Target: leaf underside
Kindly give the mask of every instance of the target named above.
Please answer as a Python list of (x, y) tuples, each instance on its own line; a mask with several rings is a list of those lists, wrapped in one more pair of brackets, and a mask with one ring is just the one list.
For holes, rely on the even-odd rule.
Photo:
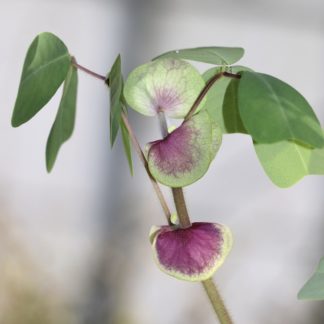
[(203, 111), (194, 116), (172, 132), (166, 138), (151, 143), (148, 153), (148, 165), (151, 173), (155, 179), (161, 183), (171, 187), (181, 187), (186, 186), (200, 179), (207, 171), (211, 162), (215, 156), (221, 144), (221, 132), (218, 126), (213, 123), (207, 112)]

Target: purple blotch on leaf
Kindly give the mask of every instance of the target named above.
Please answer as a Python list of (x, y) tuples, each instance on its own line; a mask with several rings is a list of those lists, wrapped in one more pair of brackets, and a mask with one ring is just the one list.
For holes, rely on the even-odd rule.
[(231, 247), (232, 243), (232, 238), (229, 230), (226, 226), (219, 224), (200, 222), (196, 222), (189, 228), (184, 229), (173, 226), (163, 226), (154, 232), (153, 245), (157, 261), (162, 270), (175, 277), (186, 280), (195, 281), (205, 280), (210, 277), (223, 262)]
[(184, 123), (165, 138), (151, 143), (151, 146), (149, 151), (149, 155), (154, 161), (157, 168), (166, 175), (171, 175), (175, 177), (181, 176), (184, 173), (189, 172), (194, 168), (198, 161), (200, 154), (200, 148), (197, 142), (199, 135), (199, 129), (194, 127), (189, 123)]

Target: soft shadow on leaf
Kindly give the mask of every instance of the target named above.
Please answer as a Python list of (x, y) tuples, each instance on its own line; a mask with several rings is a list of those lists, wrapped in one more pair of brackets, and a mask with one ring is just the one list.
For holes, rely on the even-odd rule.
[[(226, 77), (222, 77), (214, 84), (208, 92), (205, 107), (208, 111), (210, 115), (221, 128), (224, 133), (247, 133), (240, 117), (238, 107), (238, 88), (239, 80)], [(223, 71), (223, 68), (218, 67), (207, 70), (203, 75), (203, 77), (206, 82), (215, 75)], [(243, 71), (252, 71), (249, 68), (241, 66), (234, 66), (229, 68), (232, 73), (239, 73)]]

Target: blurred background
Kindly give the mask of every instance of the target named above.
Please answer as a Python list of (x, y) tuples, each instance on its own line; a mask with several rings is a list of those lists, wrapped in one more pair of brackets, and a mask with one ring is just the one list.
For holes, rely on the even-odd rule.
[[(242, 46), (247, 51), (240, 64), (279, 77), (292, 85), (306, 97), (324, 124), (324, 60), (324, 4), (322, 0), (247, 1), (139, 0), (55, 0), (0, 0), (0, 33), (1, 37), (0, 84), (0, 303), (0, 324), (166, 324), (216, 323), (215, 318), (201, 285), (178, 281), (161, 273), (153, 262), (148, 237), (150, 226), (164, 223), (163, 214), (145, 173), (135, 155), (135, 175), (131, 178), (119, 139), (112, 152), (109, 143), (108, 115), (109, 111), (107, 88), (98, 81), (80, 72), (76, 128), (72, 138), (62, 147), (52, 174), (47, 174), (45, 166), (45, 145), (59, 102), (61, 89), (51, 102), (30, 122), (17, 129), (11, 128), (10, 121), (25, 53), (33, 38), (40, 32), (49, 31), (58, 35), (81, 64), (101, 74), (107, 74), (118, 52), (122, 55), (124, 74), (162, 52), (179, 48), (203, 46)], [(297, 301), (297, 292), (312, 273), (324, 251), (324, 204), (323, 199), (324, 177), (307, 177), (290, 189), (277, 189), (265, 175), (256, 157), (249, 137), (241, 135), (227, 135), (216, 159), (205, 177), (185, 190), (192, 220), (213, 221), (227, 224), (233, 230), (235, 241), (234, 248), (222, 268), (216, 273), (215, 278), (236, 324), (324, 324), (324, 303)], [(142, 118), (131, 111), (130, 118), (142, 144), (159, 137), (157, 120)], [(163, 189), (171, 205), (172, 200), (167, 188)], [(201, 72), (211, 66), (200, 64)]]

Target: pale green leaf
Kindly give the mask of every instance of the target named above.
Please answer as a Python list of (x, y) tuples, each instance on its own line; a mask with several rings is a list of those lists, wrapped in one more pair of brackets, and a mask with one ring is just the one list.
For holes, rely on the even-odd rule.
[(279, 141), (281, 142), (267, 144), (261, 143), (253, 143), (260, 162), (266, 173), (273, 183), (282, 188), (290, 187), (305, 176), (310, 175), (324, 175), (324, 148), (313, 148), (294, 141)]
[[(198, 70), (186, 61), (166, 58), (144, 64), (134, 69), (129, 75), (125, 83), (124, 90), (124, 95), (128, 105), (135, 110), (140, 113), (147, 116), (155, 116), (160, 112), (164, 112), (168, 117), (175, 118), (184, 118), (192, 106), (198, 96), (205, 85), (204, 81)], [(206, 103), (204, 98), (196, 111), (198, 112)]]
[(18, 92), (12, 118), (12, 126), (17, 127), (31, 119), (53, 96), (66, 77), (71, 62), (71, 58), (66, 47), (62, 41), (54, 35), (50, 33), (40, 33), (34, 40), (30, 46), (27, 53), (24, 64)]
[(306, 283), (299, 292), (298, 295), (298, 299), (315, 300), (324, 300), (324, 258), (322, 258), (316, 271), (312, 276)]
[(69, 139), (73, 132), (75, 122), (77, 91), (78, 80), (76, 68), (71, 65), (68, 74), (64, 83), (63, 93), (62, 96), (57, 114), (49, 135), (46, 148), (46, 162), (48, 173), (52, 170), (59, 150), (62, 144)]
[(237, 47), (199, 47), (197, 48), (192, 48), (176, 50), (170, 51), (158, 56), (153, 59), (154, 60), (164, 57), (169, 57), (196, 61), (218, 65), (229, 65), (233, 64), (242, 58), (244, 54), (244, 49)]
[(284, 188), (291, 186), (308, 174), (308, 167), (312, 151), (311, 149), (292, 141), (279, 141), (281, 142), (267, 144), (261, 143), (254, 143), (254, 147), (260, 162), (266, 173), (273, 183), (278, 186)]

